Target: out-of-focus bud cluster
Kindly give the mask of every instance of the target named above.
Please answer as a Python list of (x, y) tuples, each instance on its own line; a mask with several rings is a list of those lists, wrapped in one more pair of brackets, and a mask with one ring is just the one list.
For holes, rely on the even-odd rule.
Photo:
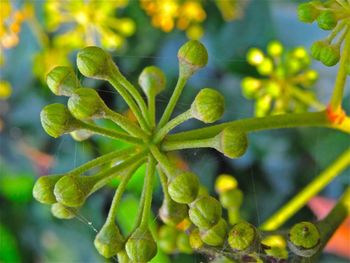
[(128, 0), (109, 1), (87, 0), (89, 1), (77, 0), (70, 0), (66, 1), (46, 1), (44, 6), (47, 18), (47, 27), (49, 31), (59, 33), (54, 40), (56, 46), (60, 46), (74, 48), (80, 48), (87, 45), (99, 45), (108, 49), (113, 49), (120, 48), (123, 44), (126, 38), (134, 34), (135, 29), (135, 25), (133, 20), (127, 17), (119, 18), (115, 16), (116, 11), (123, 8), (128, 4)]
[[(194, 0), (140, 0), (141, 6), (151, 18), (151, 22), (153, 26), (159, 28), (165, 32), (169, 32), (176, 28), (182, 31), (186, 31), (187, 37), (191, 39), (199, 39), (204, 35), (204, 30), (201, 24), (205, 21), (207, 15), (202, 1)], [(223, 18), (227, 21), (231, 21), (235, 19), (240, 18), (243, 14), (243, 10), (247, 1), (227, 0), (223, 1), (214, 1), (222, 14)]]
[(314, 42), (311, 48), (311, 53), (312, 57), (320, 61), (327, 66), (334, 66), (339, 62), (341, 55), (341, 47), (346, 35), (350, 28), (349, 20), (350, 22), (349, 4), (341, 1), (332, 0), (328, 1), (316, 0), (300, 4), (298, 8), (298, 16), (301, 21), (307, 23), (312, 23), (316, 20), (319, 27), (324, 30), (330, 30), (331, 32), (325, 39)]
[(247, 98), (255, 100), (255, 115), (259, 117), (272, 114), (279, 114), (289, 112), (304, 112), (310, 104), (314, 101), (314, 93), (310, 88), (314, 85), (318, 78), (318, 73), (314, 70), (310, 68), (311, 59), (306, 50), (302, 47), (297, 47), (287, 51), (279, 41), (271, 41), (267, 47), (267, 54), (257, 48), (251, 48), (247, 54), (247, 59), (248, 63), (256, 68), (259, 77), (245, 77), (241, 83), (243, 95)]

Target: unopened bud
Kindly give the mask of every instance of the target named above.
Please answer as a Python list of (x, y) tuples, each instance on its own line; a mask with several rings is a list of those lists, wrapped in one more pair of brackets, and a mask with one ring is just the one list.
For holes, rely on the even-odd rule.
[(181, 172), (173, 178), (171, 180), (168, 186), (168, 189), (170, 197), (176, 202), (184, 204), (188, 204), (195, 200), (198, 194), (199, 184), (198, 176), (193, 173), (189, 172)]
[(122, 250), (124, 243), (123, 238), (120, 232), (118, 227), (116, 226), (114, 222), (109, 222), (107, 221), (103, 226), (96, 236), (94, 242), (94, 244), (98, 252), (103, 256), (107, 258), (117, 255), (118, 252)]
[(317, 8), (314, 3), (310, 2), (306, 3), (303, 3), (298, 6), (298, 16), (300, 21), (307, 23), (311, 23), (318, 17), (320, 12)]
[(203, 88), (197, 95), (194, 101), (191, 106), (191, 110), (193, 117), (205, 123), (212, 123), (220, 119), (223, 115), (225, 106), (224, 97), (217, 91), (213, 89), (207, 88)]
[(317, 41), (313, 43), (311, 47), (311, 56), (315, 59), (320, 60), (321, 56), (321, 54), (322, 50), (328, 46), (328, 44), (324, 41)]
[(162, 70), (155, 66), (149, 66), (145, 68), (144, 68), (142, 72), (139, 77), (138, 82), (146, 96), (154, 96), (158, 94), (164, 90), (166, 82), (166, 78), (165, 75)]
[(208, 59), (208, 54), (206, 49), (204, 45), (198, 41), (196, 40), (192, 40), (187, 42), (179, 49), (178, 54), (180, 75), (187, 78), (189, 77), (202, 68), (207, 65)]
[(193, 251), (191, 246), (189, 242), (189, 236), (184, 232), (180, 232), (177, 237), (176, 244), (179, 251), (179, 252), (187, 254), (191, 254)]
[(179, 232), (175, 227), (166, 225), (164, 225), (160, 227), (158, 234), (158, 242), (160, 249), (164, 251), (165, 253), (169, 254), (173, 253), (176, 249), (177, 245), (176, 244), (177, 237), (179, 233)]
[(257, 247), (259, 243), (259, 237), (256, 229), (254, 226), (247, 222), (241, 221), (243, 222), (236, 223), (231, 229), (229, 233), (228, 240), (228, 242), (230, 246), (234, 251), (239, 252), (250, 253), (254, 251)]
[(63, 219), (71, 219), (75, 217), (77, 212), (78, 211), (74, 208), (67, 207), (59, 203), (56, 203), (51, 206), (51, 211), (52, 215), (56, 217), (56, 218)]
[(151, 233), (148, 229), (137, 228), (131, 235), (127, 241), (125, 246), (128, 257), (132, 260), (136, 262), (148, 262), (156, 255), (157, 251), (157, 245)]
[(205, 243), (211, 246), (219, 246), (223, 244), (225, 240), (227, 232), (227, 225), (226, 221), (222, 218), (221, 218), (216, 225), (215, 225), (208, 229), (204, 230), (200, 230), (200, 236), (204, 243)]
[(191, 247), (195, 250), (197, 250), (203, 247), (204, 244), (200, 236), (200, 232), (198, 228), (196, 228), (190, 233), (189, 238), (189, 242)]
[(187, 217), (188, 213), (188, 209), (187, 205), (178, 203), (168, 198), (169, 199), (164, 199), (161, 207), (159, 210), (159, 215), (162, 221), (166, 224), (174, 226), (181, 222), (181, 221)]
[(231, 175), (227, 174), (221, 174), (216, 178), (215, 185), (215, 189), (218, 194), (224, 193), (224, 192), (232, 190), (236, 188), (237, 188), (238, 184), (237, 180)]
[(35, 183), (33, 189), (33, 197), (38, 201), (45, 204), (53, 204), (57, 202), (54, 193), (54, 187), (58, 180), (64, 176), (62, 175), (50, 175), (46, 176), (41, 176)]
[(49, 72), (46, 78), (47, 85), (54, 94), (60, 96), (71, 96), (75, 90), (81, 87), (79, 81), (74, 72), (72, 68), (64, 66), (57, 66)]
[(238, 208), (242, 205), (243, 199), (243, 195), (242, 191), (236, 188), (228, 191), (226, 191), (220, 194), (220, 202), (224, 208), (229, 209), (234, 208)]
[(338, 21), (337, 20), (335, 13), (332, 11), (326, 10), (321, 12), (317, 19), (318, 25), (321, 29), (326, 30), (332, 30), (336, 26)]
[(42, 126), (46, 132), (46, 133), (55, 138), (67, 133), (71, 132), (79, 128), (80, 125), (78, 121), (73, 117), (69, 111), (63, 104), (56, 103), (45, 106), (42, 110), (40, 115), (41, 121)]
[(320, 244), (321, 238), (320, 233), (317, 227), (313, 224), (309, 222), (302, 222), (294, 225), (291, 229), (288, 235), (288, 245), (291, 250), (296, 254), (303, 257), (310, 257), (316, 253)]
[(211, 227), (217, 223), (220, 219), (222, 214), (222, 209), (220, 203), (214, 198), (210, 196), (204, 196), (194, 201), (190, 206), (189, 213), (189, 217), (193, 224), (195, 224), (198, 228), (203, 229), (201, 228), (207, 229)]
[(238, 130), (236, 128), (232, 128), (228, 127), (223, 130), (220, 134), (216, 136), (217, 142), (216, 149), (221, 152), (226, 156), (230, 158), (238, 158), (242, 156), (246, 151), (248, 146), (248, 139), (246, 133)]
[(335, 65), (339, 62), (340, 58), (340, 47), (337, 45), (328, 45), (322, 49), (320, 56), (320, 61), (325, 65), (330, 67)]

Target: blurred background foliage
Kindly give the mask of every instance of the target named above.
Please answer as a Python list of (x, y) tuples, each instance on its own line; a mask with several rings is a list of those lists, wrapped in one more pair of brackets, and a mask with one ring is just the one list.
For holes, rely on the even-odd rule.
[[(93, 247), (95, 228), (99, 229), (104, 221), (116, 182), (112, 182), (109, 190), (104, 190), (91, 197), (76, 219), (68, 221), (58, 220), (51, 215), (49, 208), (34, 201), (31, 192), (34, 181), (40, 176), (50, 173), (65, 172), (101, 154), (124, 145), (98, 137), (82, 142), (76, 142), (68, 135), (53, 140), (42, 130), (38, 114), (43, 106), (61, 100), (49, 92), (45, 82), (45, 74), (56, 65), (74, 65), (77, 50), (87, 45), (99, 45), (109, 50), (122, 71), (131, 82), (136, 83), (139, 74), (146, 65), (156, 65), (164, 70), (168, 78), (166, 91), (158, 98), (157, 105), (158, 114), (163, 110), (177, 78), (177, 49), (189, 38), (200, 39), (209, 50), (209, 65), (190, 80), (177, 109), (177, 114), (188, 108), (199, 89), (207, 86), (216, 88), (225, 95), (227, 109), (223, 120), (232, 120), (254, 116), (254, 102), (246, 100), (241, 93), (240, 83), (243, 77), (256, 75), (256, 69), (247, 63), (245, 56), (249, 48), (256, 47), (264, 49), (270, 40), (280, 40), (287, 49), (297, 46), (309, 47), (313, 41), (326, 35), (314, 25), (305, 25), (297, 20), (296, 9), (298, 1), (237, 0), (181, 0), (55, 1), (40, 1), (0, 0), (1, 17), (0, 147), (0, 262), (106, 262)], [(201, 182), (214, 194), (213, 184), (217, 175), (221, 173), (234, 174), (244, 194), (242, 213), (244, 218), (257, 225), (274, 212), (336, 158), (342, 151), (350, 146), (349, 137), (335, 131), (315, 128), (268, 131), (250, 135), (249, 151), (239, 160), (229, 160), (213, 150), (188, 150), (174, 156), (181, 165), (189, 167), (200, 176)], [(128, 194), (123, 200), (118, 217), (118, 222), (124, 231), (129, 231), (136, 213), (145, 168), (141, 167), (129, 185)], [(320, 77), (315, 89), (317, 98), (325, 104), (329, 97), (337, 68), (327, 68), (316, 62), (312, 62), (312, 67), (318, 71)], [(107, 83), (85, 79), (84, 85), (96, 88), (109, 106), (127, 114), (126, 106)], [(198, 262), (217, 260), (202, 255), (181, 253), (167, 255), (161, 250), (153, 262)], [(349, 169), (326, 188), (322, 195), (336, 199), (349, 182)], [(290, 220), (289, 225), (300, 220), (316, 220), (315, 215), (306, 207)], [(325, 254), (320, 262), (349, 262), (335, 255)], [(155, 217), (161, 203), (162, 193), (157, 190), (153, 207)], [(201, 126), (197, 121), (191, 121), (181, 126), (177, 131)], [(155, 220), (153, 226), (156, 232), (160, 222)], [(349, 102), (349, 88), (345, 99)], [(349, 103), (344, 107), (349, 111)]]

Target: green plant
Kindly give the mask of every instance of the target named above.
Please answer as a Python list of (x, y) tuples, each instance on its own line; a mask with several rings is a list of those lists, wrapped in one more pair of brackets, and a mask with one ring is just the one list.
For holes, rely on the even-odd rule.
[[(263, 244), (267, 238), (276, 234), (275, 230), (279, 227), (311, 197), (321, 190), (333, 178), (350, 164), (350, 150), (346, 151), (342, 156), (303, 191), (261, 226), (257, 227), (243, 221), (239, 214), (239, 210), (243, 196), (234, 179), (229, 176), (221, 176), (216, 188), (219, 195), (220, 202), (203, 191), (197, 176), (192, 172), (179, 169), (169, 158), (167, 153), (174, 150), (208, 147), (213, 148), (230, 158), (238, 158), (244, 154), (248, 146), (248, 133), (263, 130), (311, 126), (312, 127), (326, 127), (350, 134), (350, 119), (341, 108), (349, 58), (350, 32), (346, 30), (344, 50), (341, 55), (339, 71), (329, 106), (317, 112), (311, 112), (284, 114), (255, 118), (244, 119), (218, 124), (203, 128), (172, 134), (168, 133), (182, 123), (192, 118), (197, 119), (205, 123), (211, 123), (220, 119), (224, 110), (224, 99), (217, 91), (207, 88), (201, 90), (188, 110), (170, 120), (174, 109), (189, 78), (208, 63), (207, 49), (199, 41), (188, 41), (178, 51), (179, 67), (179, 78), (172, 95), (158, 123), (155, 117), (155, 96), (165, 88), (165, 77), (161, 70), (153, 66), (145, 69), (140, 76), (139, 83), (147, 98), (147, 103), (139, 92), (121, 73), (109, 54), (97, 47), (86, 47), (78, 53), (77, 61), (78, 69), (84, 76), (108, 81), (124, 99), (137, 119), (137, 123), (132, 122), (124, 116), (108, 108), (95, 90), (81, 87), (71, 69), (61, 67), (48, 74), (48, 84), (55, 94), (68, 96), (68, 107), (62, 104), (53, 104), (45, 107), (41, 114), (42, 125), (48, 134), (55, 137), (76, 131), (86, 131), (91, 134), (97, 134), (126, 142), (129, 146), (101, 156), (63, 175), (50, 175), (39, 179), (34, 187), (33, 193), (35, 198), (42, 203), (53, 205), (53, 214), (62, 218), (71, 218), (71, 213), (83, 205), (88, 197), (103, 187), (114, 178), (119, 177), (120, 183), (116, 191), (105, 223), (97, 235), (95, 241), (95, 245), (100, 254), (106, 257), (118, 256), (121, 262), (149, 262), (157, 252), (156, 241), (149, 228), (149, 222), (156, 169), (160, 179), (164, 195), (163, 203), (159, 213), (162, 220), (171, 227), (188, 222), (182, 230), (189, 234), (188, 243), (196, 250), (211, 254), (220, 254), (230, 259), (281, 262), (285, 261), (285, 247), (277, 251)], [(314, 260), (323, 247), (333, 231), (350, 212), (350, 190), (347, 190), (337, 205), (325, 219), (316, 223), (307, 222), (298, 224), (282, 235), (284, 240), (288, 239), (288, 247), (302, 261)], [(135, 171), (143, 162), (147, 165), (137, 222), (132, 232), (126, 238), (121, 235), (115, 220), (117, 208), (127, 184)], [(99, 126), (97, 119), (109, 119), (119, 126), (120, 130), (109, 129)], [(181, 237), (176, 245), (186, 252), (186, 239)], [(85, 175), (89, 170), (101, 166), (106, 167), (93, 175)], [(173, 239), (168, 241), (164, 246), (170, 251), (175, 247)], [(228, 210), (229, 217), (228, 221), (223, 217), (222, 207)], [(163, 233), (163, 237), (168, 238), (169, 234)]]

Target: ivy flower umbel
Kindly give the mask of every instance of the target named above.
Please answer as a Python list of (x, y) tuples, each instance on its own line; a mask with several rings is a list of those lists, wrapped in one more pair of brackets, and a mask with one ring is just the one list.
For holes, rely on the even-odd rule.
[(311, 55), (316, 59), (320, 61), (327, 66), (334, 66), (339, 62), (341, 55), (341, 47), (350, 28), (350, 5), (349, 1), (341, 1), (332, 0), (328, 1), (312, 1), (298, 5), (298, 14), (300, 21), (307, 23), (312, 23), (316, 20), (319, 27), (324, 30), (331, 31), (331, 32), (325, 39), (314, 42), (311, 48)]
[(323, 109), (322, 105), (315, 100), (314, 96), (314, 92), (311, 88), (317, 80), (319, 74), (314, 70), (310, 69), (311, 58), (303, 47), (297, 47), (290, 50), (285, 50), (281, 43), (277, 41), (271, 41), (268, 45), (266, 54), (261, 50), (257, 48), (251, 48), (247, 54), (247, 60), (249, 64), (255, 67), (260, 77), (245, 77), (241, 82), (243, 94), (246, 98), (255, 100), (255, 115), (259, 117), (272, 114), (279, 114), (289, 112), (305, 112), (309, 105), (318, 109)]
[[(90, 135), (97, 134), (130, 143), (129, 148), (117, 150), (99, 157), (65, 174), (45, 176), (39, 179), (35, 185), (33, 192), (34, 198), (43, 203), (53, 205), (52, 211), (55, 216), (69, 219), (81, 207), (89, 196), (103, 187), (115, 177), (120, 177), (121, 181), (116, 191), (106, 222), (97, 235), (94, 243), (99, 253), (108, 258), (118, 254), (137, 262), (146, 262), (155, 256), (157, 248), (154, 238), (149, 230), (148, 223), (152, 199), (153, 185), (156, 168), (161, 179), (164, 193), (164, 200), (160, 212), (160, 218), (168, 224), (174, 225), (186, 218), (189, 213), (191, 219), (201, 230), (201, 236), (206, 244), (223, 244), (226, 231), (226, 222), (221, 217), (221, 205), (214, 197), (199, 195), (199, 181), (196, 174), (177, 168), (167, 157), (167, 149), (162, 146), (165, 137), (171, 130), (188, 119), (194, 118), (206, 123), (211, 123), (220, 119), (224, 112), (224, 97), (217, 91), (210, 88), (201, 89), (188, 110), (169, 121), (176, 104), (188, 79), (207, 64), (208, 55), (204, 46), (199, 41), (189, 41), (181, 47), (178, 53), (179, 65), (179, 79), (172, 96), (159, 122), (155, 118), (155, 98), (165, 87), (165, 77), (163, 72), (155, 66), (146, 67), (140, 75), (139, 83), (147, 99), (147, 103), (139, 91), (123, 76), (109, 54), (100, 48), (92, 46), (85, 48), (78, 53), (77, 60), (78, 69), (84, 76), (108, 81), (120, 94), (133, 112), (137, 120), (136, 124), (108, 107), (94, 89), (82, 87), (72, 69), (62, 66), (54, 68), (47, 76), (47, 84), (55, 95), (69, 97), (67, 106), (57, 103), (45, 106), (41, 113), (41, 122), (46, 132), (53, 137), (58, 137), (66, 133), (86, 132)], [(142, 196), (140, 203), (140, 215), (134, 230), (127, 238), (122, 236), (115, 221), (115, 213), (126, 186), (136, 169), (147, 161), (147, 168)], [(212, 147), (232, 158), (241, 156), (247, 148), (247, 138), (245, 133), (227, 128), (217, 135), (201, 142), (196, 142), (196, 147)], [(107, 119), (119, 125), (123, 131), (103, 128), (93, 122), (97, 119)], [(93, 175), (85, 176), (83, 175), (92, 168), (107, 164), (110, 166)], [(211, 209), (204, 209), (209, 202)]]
[(122, 46), (126, 38), (132, 35), (135, 30), (135, 25), (133, 20), (127, 17), (119, 18), (115, 17), (116, 10), (123, 8), (128, 4), (128, 0), (108, 1), (90, 0), (86, 1), (82, 0), (68, 0), (64, 1), (45, 1), (45, 9), (47, 16), (47, 28), (51, 31), (60, 33), (54, 38), (56, 46), (61, 46), (75, 48), (80, 48), (89, 45), (99, 45), (108, 49), (116, 49)]

